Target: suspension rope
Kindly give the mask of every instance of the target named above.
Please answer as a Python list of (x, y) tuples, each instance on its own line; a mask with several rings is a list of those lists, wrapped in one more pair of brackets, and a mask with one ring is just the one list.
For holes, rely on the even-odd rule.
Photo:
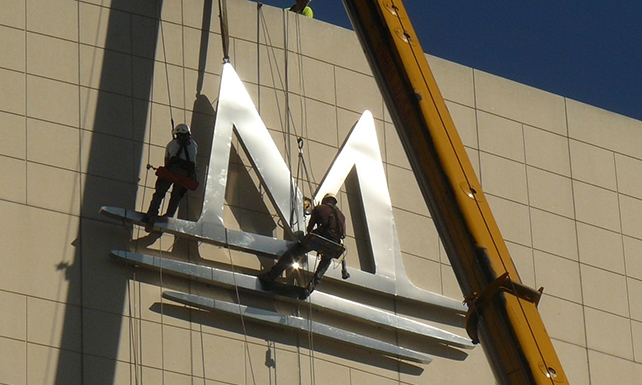
[[(133, 365), (134, 370), (133, 379), (130, 372), (130, 381), (138, 385), (143, 383), (142, 358), (143, 345), (142, 328), (142, 298), (136, 273), (136, 267), (131, 267), (132, 279), (128, 281), (127, 285), (128, 299), (130, 346), (130, 366)], [(151, 156), (153, 125), (153, 115), (154, 102), (150, 99), (150, 109), (148, 123), (147, 160), (147, 166), (143, 184), (143, 194), (140, 203), (140, 211), (144, 210), (149, 179), (149, 172), (151, 161)], [(156, 12), (160, 30), (165, 72), (171, 127), (174, 128), (173, 108), (171, 97), (171, 90), (167, 58), (167, 53), (164, 35), (163, 22), (161, 16), (161, 10), (158, 6)], [(161, 341), (163, 341), (163, 331), (164, 315), (162, 295), (161, 296)], [(163, 273), (161, 264), (159, 274), (160, 288), (161, 295), (163, 290)], [(139, 226), (136, 231), (136, 239), (140, 239), (141, 235), (141, 227)], [(162, 258), (162, 236), (159, 243), (160, 253), (160, 258)], [(150, 95), (153, 95), (154, 83), (152, 82), (150, 91)], [(135, 252), (139, 252), (139, 246), (137, 241), (135, 244)], [(161, 355), (164, 355), (164, 346), (161, 350)], [(164, 370), (163, 372), (163, 384), (164, 382)], [(131, 269), (124, 267), (128, 271)]]
[(252, 379), (252, 384), (256, 385), (256, 381), (254, 373), (251, 355), (249, 348), (249, 344), (247, 335), (247, 331), (242, 309), (242, 303), (241, 305), (240, 295), (236, 279), (235, 265), (234, 264), (230, 248), (227, 248), (234, 284), (236, 299), (238, 305), (240, 318), (243, 331), (244, 335), (244, 344), (250, 368)]
[[(139, 319), (136, 315), (136, 307), (132, 306), (132, 302), (135, 302), (136, 294), (136, 274), (134, 270), (133, 275), (134, 286), (133, 291), (131, 280), (127, 280), (128, 305), (129, 319), (130, 358), (130, 368), (133, 364), (134, 374), (133, 383), (138, 385), (143, 380), (139, 377), (143, 374), (140, 366), (139, 368), (139, 362), (138, 358), (141, 345), (139, 342), (137, 345), (137, 341), (141, 333), (137, 337), (136, 328), (136, 323)], [(132, 378), (131, 367), (130, 370), (130, 385), (132, 382)], [(133, 292), (134, 301), (132, 301), (132, 294)], [(140, 329), (138, 329), (139, 333)]]
[(219, 9), (220, 27), (221, 32), (223, 55), (223, 63), (229, 63), (229, 33), (227, 13), (227, 7), (226, 0), (218, 0)]
[[(275, 98), (277, 105), (281, 127), (283, 127), (284, 155), (291, 179), (293, 179), (292, 168), (292, 149), (291, 140), (293, 132), (296, 137), (300, 137), (290, 109), (289, 75), (288, 48), (288, 12), (283, 12), (284, 17), (283, 21), (285, 26), (283, 34), (285, 49), (284, 58), (285, 64), (284, 77), (282, 77), (277, 65), (277, 61), (274, 46), (262, 10), (261, 3), (257, 7), (257, 56), (260, 60), (260, 32), (263, 31), (266, 39), (268, 50), (268, 62), (274, 87)], [(294, 216), (295, 212), (294, 205), (296, 201), (294, 186), (291, 192), (291, 198), (290, 227), (292, 231), (299, 222), (299, 217), (295, 220)], [(285, 103), (285, 120), (281, 113), (280, 99), (276, 88), (280, 85), (284, 91)], [(261, 69), (261, 61), (258, 60), (257, 70), (260, 77)], [(301, 64), (299, 58), (299, 73), (301, 73)], [(305, 108), (302, 104), (302, 112)], [(276, 79), (278, 75), (278, 84)], [(277, 67), (276, 72), (274, 67)]]
[[(297, 189), (302, 176), (301, 169), (304, 171), (310, 194), (312, 194), (312, 188), (310, 175), (305, 161), (303, 148), (304, 144), (303, 136), (307, 136), (307, 113), (304, 98), (305, 93), (304, 78), (304, 74), (301, 56), (302, 48), (299, 17), (294, 16), (296, 40), (295, 55), (297, 60), (298, 70), (298, 78), (300, 93), (299, 97), (301, 116), (302, 136), (297, 135), (298, 158), (295, 185)], [(291, 138), (290, 121), (296, 130), (296, 126), (290, 109), (289, 90), (288, 62), (289, 54), (288, 44), (289, 40), (289, 15), (288, 11), (284, 11), (284, 36), (285, 58), (286, 80), (285, 86), (286, 100), (286, 110), (287, 122), (286, 127), (288, 144)], [(312, 305), (308, 297), (306, 300), (307, 306), (308, 331), (307, 333), (310, 377), (311, 385), (316, 385), (314, 346), (314, 335), (312, 331)], [(309, 264), (306, 264), (308, 268), (308, 275), (312, 274), (310, 279), (314, 279), (314, 274), (318, 264), (318, 258), (315, 258), (315, 263), (312, 270), (309, 269)], [(296, 194), (290, 194), (294, 203), (296, 203)], [(286, 149), (288, 156), (292, 152), (289, 145)], [(288, 169), (292, 170), (291, 162)], [(290, 171), (291, 176), (292, 178), (292, 171)]]
[(305, 93), (304, 74), (304, 70), (302, 60), (302, 42), (300, 30), (300, 17), (297, 15), (295, 19), (296, 51), (295, 51), (297, 59), (298, 71), (298, 75), (299, 89), (301, 90), (299, 100), (301, 112), (301, 127), (302, 132), (305, 131), (303, 135), (307, 136), (307, 111), (306, 104), (304, 98)]
[[(314, 338), (314, 334), (312, 331), (312, 326), (313, 322), (312, 318), (313, 314), (312, 309), (312, 304), (308, 295), (306, 299), (307, 311), (307, 315), (308, 331), (307, 335), (308, 341), (308, 346), (310, 375), (311, 385), (315, 385), (316, 381), (315, 360)], [(319, 255), (317, 254), (313, 268), (313, 269), (307, 271), (312, 274), (310, 279), (314, 280), (314, 273), (318, 267), (319, 259)]]
[(160, 6), (157, 13), (158, 21), (160, 25), (161, 39), (163, 50), (163, 54), (165, 71), (167, 87), (168, 101), (170, 113), (171, 126), (173, 130), (175, 124), (173, 116), (173, 112), (171, 96), (171, 90), (169, 77), (167, 56), (165, 40), (164, 35), (163, 21), (161, 17)]
[(262, 14), (261, 10), (263, 5), (261, 2), (257, 2), (256, 22), (257, 28), (256, 40), (256, 44), (257, 52), (256, 50), (257, 62), (257, 86), (258, 90), (257, 95), (257, 110), (260, 116), (261, 110), (261, 67), (260, 62), (261, 64), (260, 42), (261, 30), (260, 26), (261, 24), (260, 19)]
[[(304, 177), (307, 182), (308, 188), (311, 195), (313, 190), (309, 171), (306, 164), (303, 150), (304, 140), (299, 134), (290, 108), (289, 53), (289, 12), (283, 11), (284, 67), (284, 77), (278, 69), (277, 61), (274, 47), (260, 2), (257, 8), (257, 51), (259, 82), (260, 83), (261, 66), (260, 53), (260, 32), (263, 31), (268, 49), (268, 64), (270, 69), (281, 127), (283, 127), (284, 149), (286, 162), (290, 171), (290, 177), (295, 180), (294, 189), (298, 189), (300, 182)], [(295, 16), (296, 24), (297, 41), (295, 51), (299, 75), (298, 81), (301, 92), (300, 97), (302, 116), (301, 120), (302, 130), (306, 131), (307, 115), (303, 97), (304, 93), (303, 77), (304, 77), (301, 58), (302, 47), (300, 33), (299, 18)], [(308, 298), (307, 302), (308, 306), (307, 317), (309, 330), (307, 336), (309, 355), (311, 361), (309, 365), (311, 384), (315, 385), (314, 350), (314, 340), (312, 330), (312, 315), (311, 304)], [(293, 178), (292, 149), (291, 141), (293, 133), (297, 139), (298, 154), (296, 178)], [(283, 119), (277, 89), (278, 85), (284, 90), (285, 104), (284, 108), (285, 114), (285, 119)], [(294, 205), (296, 201), (296, 195), (293, 190), (291, 195), (293, 211), (290, 215), (294, 214)], [(310, 277), (309, 265), (307, 261), (307, 252), (306, 254), (306, 267)], [(294, 227), (294, 222), (291, 217), (291, 227)], [(299, 362), (299, 372), (301, 375), (301, 366)], [(316, 262), (312, 273), (316, 270)], [(276, 80), (277, 75), (279, 84)]]
[[(173, 109), (171, 99), (171, 90), (169, 78), (167, 55), (167, 51), (164, 36), (163, 21), (160, 12), (160, 6), (158, 15), (160, 26), (163, 51), (164, 65), (165, 69), (170, 116), (172, 131), (173, 133), (174, 126)], [(164, 300), (162, 295), (163, 289), (163, 268), (162, 263), (160, 263), (159, 270), (159, 291), (161, 300), (160, 307), (161, 343), (161, 356), (163, 364), (162, 365), (162, 382), (165, 383), (165, 372), (164, 364), (165, 360), (164, 351)], [(163, 256), (162, 235), (159, 240), (159, 250), (160, 248), (159, 259), (162, 261)], [(164, 198), (163, 200), (163, 206), (165, 205)], [(150, 141), (150, 147), (151, 145), (151, 139)], [(151, 126), (150, 131), (151, 133)]]

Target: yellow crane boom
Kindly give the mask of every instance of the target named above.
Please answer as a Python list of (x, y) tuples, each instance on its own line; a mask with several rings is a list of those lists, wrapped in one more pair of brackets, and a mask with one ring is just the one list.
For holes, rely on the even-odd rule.
[(537, 384), (569, 384), (537, 308), (541, 292), (528, 288), (522, 284), (466, 152), (442, 97), (401, 0), (343, 0), (345, 6), (383, 95), (413, 169), (414, 173), (434, 220), (469, 309), (466, 328), (474, 342), (480, 342), (488, 358), (498, 383), (514, 385)]

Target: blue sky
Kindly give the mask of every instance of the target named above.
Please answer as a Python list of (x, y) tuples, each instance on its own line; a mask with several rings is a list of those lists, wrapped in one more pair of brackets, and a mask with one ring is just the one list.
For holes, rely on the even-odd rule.
[[(425, 52), (455, 62), (627, 116), (642, 120), (642, 1), (571, 0), (557, 1), (454, 0), (450, 1), (405, 0), (404, 3)], [(314, 0), (311, 4), (316, 18), (340, 26), (351, 28), (341, 0)], [(267, 0), (262, 3), (279, 7), (286, 7), (293, 4), (295, 0)]]

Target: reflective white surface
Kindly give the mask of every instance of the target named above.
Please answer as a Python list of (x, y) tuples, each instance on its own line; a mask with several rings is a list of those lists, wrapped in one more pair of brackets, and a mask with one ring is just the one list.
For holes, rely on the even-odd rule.
[(296, 187), (288, 168), (244, 86), (231, 64), (226, 63), (223, 67), (212, 148), (206, 181), (206, 189), (202, 212), (198, 222), (213, 223), (224, 225), (223, 214), (229, 162), (233, 133), (235, 131), (266, 191), (286, 229), (300, 230), (304, 227), (303, 216), (302, 195)]
[(295, 316), (282, 314), (265, 310), (189, 294), (170, 292), (164, 292), (163, 297), (181, 303), (212, 311), (218, 311), (241, 315), (245, 318), (277, 326), (308, 332), (341, 342), (365, 348), (371, 351), (413, 362), (428, 364), (433, 360), (425, 354), (394, 345), (349, 331), (336, 328), (325, 324)]
[[(224, 65), (211, 154), (207, 176), (202, 213), (196, 222), (170, 218), (160, 218), (154, 225), (155, 230), (170, 233), (229, 248), (277, 258), (295, 244), (291, 241), (226, 228), (223, 215), (232, 137), (235, 131), (277, 213), (289, 237), (305, 227), (301, 194), (295, 185), (290, 172), (237, 74), (229, 63)], [(316, 203), (328, 192), (337, 194), (354, 168), (358, 182), (365, 217), (352, 220), (365, 220), (374, 260), (375, 274), (349, 267), (350, 280), (342, 280), (339, 269), (329, 269), (324, 280), (333, 281), (377, 295), (411, 301), (421, 308), (435, 306), (455, 315), (465, 313), (466, 307), (459, 301), (418, 288), (410, 281), (405, 271), (373, 116), (369, 111), (365, 111), (346, 139), (323, 179), (315, 196)], [(421, 322), (381, 309), (317, 290), (309, 298), (310, 304), (321, 310), (333, 312), (355, 320), (410, 333), (459, 348), (472, 348), (471, 340)], [(143, 267), (155, 269), (162, 266), (163, 271), (192, 280), (223, 287), (235, 286), (258, 295), (276, 297), (276, 294), (264, 291), (256, 277), (184, 262), (123, 251), (113, 251), (112, 255)], [(371, 347), (376, 345), (385, 354), (426, 363), (422, 354), (378, 341), (327, 325), (319, 325), (315, 332), (344, 336), (348, 343)], [(141, 221), (143, 214), (136, 211), (103, 206), (100, 213), (123, 222), (146, 225)], [(213, 299), (196, 297), (186, 300), (181, 296), (183, 303), (220, 310), (226, 306)], [(258, 318), (276, 324), (286, 316), (275, 313)], [(308, 255), (308, 266), (315, 266), (314, 256)], [(298, 319), (291, 318), (288, 322), (299, 324)], [(248, 309), (234, 305), (240, 312)]]

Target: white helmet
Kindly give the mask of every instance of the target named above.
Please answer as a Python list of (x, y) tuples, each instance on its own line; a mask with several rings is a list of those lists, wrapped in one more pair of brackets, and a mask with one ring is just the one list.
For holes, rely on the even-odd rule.
[(183, 123), (180, 124), (179, 124), (174, 128), (173, 128), (172, 133), (173, 135), (186, 134), (190, 134), (191, 136), (191, 131), (189, 126)]
[(334, 193), (326, 193), (322, 200), (322, 203), (326, 203), (331, 201), (336, 204), (338, 201)]

